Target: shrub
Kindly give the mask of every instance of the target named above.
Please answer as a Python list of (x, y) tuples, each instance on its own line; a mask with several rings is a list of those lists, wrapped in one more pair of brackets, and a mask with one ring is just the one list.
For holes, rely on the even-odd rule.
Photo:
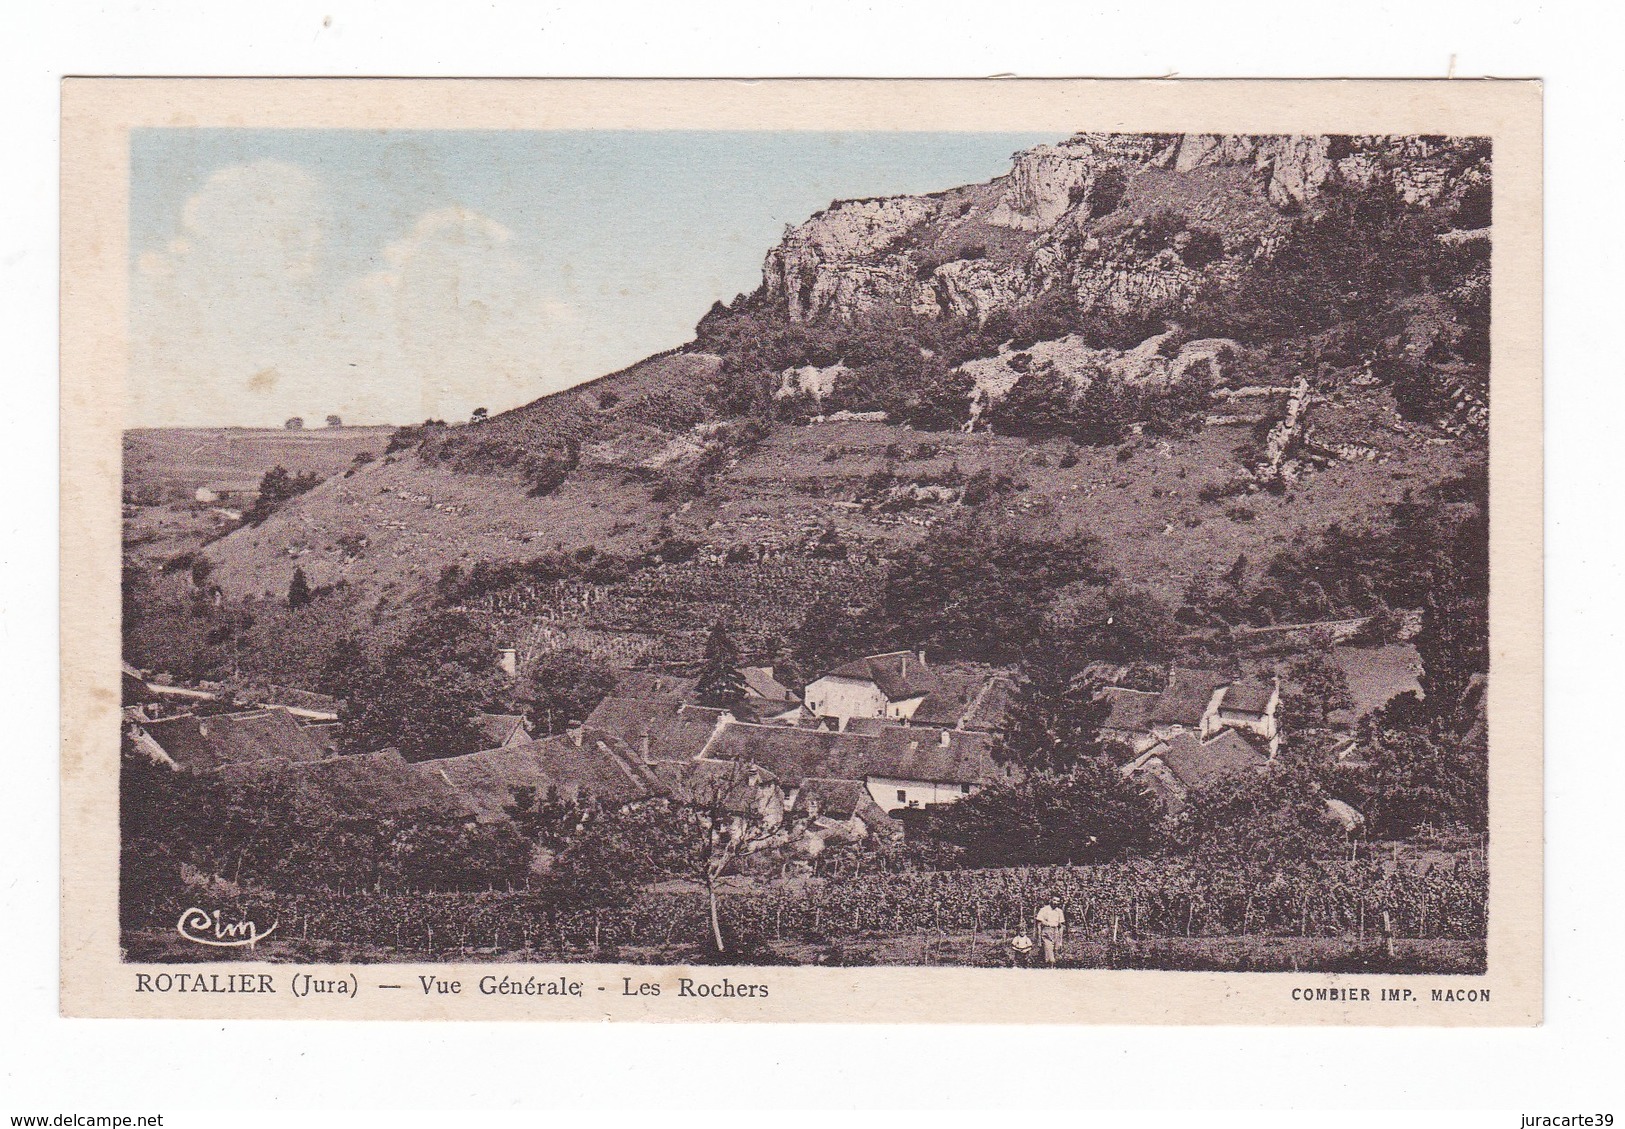
[(1187, 267), (1198, 270), (1223, 257), (1225, 250), (1222, 238), (1216, 233), (1208, 229), (1196, 228), (1191, 231), (1188, 239), (1180, 250), (1180, 257)]
[(1113, 167), (1104, 170), (1094, 178), (1082, 195), (1088, 204), (1091, 216), (1097, 217), (1106, 215), (1118, 209), (1126, 194), (1128, 179), (1123, 170)]

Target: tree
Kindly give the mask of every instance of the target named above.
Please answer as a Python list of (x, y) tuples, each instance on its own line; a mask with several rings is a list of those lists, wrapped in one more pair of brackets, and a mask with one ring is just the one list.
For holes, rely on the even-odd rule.
[(488, 417), (488, 410), (484, 407), (478, 407), (471, 413), (471, 423), (478, 423), (484, 422)]
[(1488, 673), (1488, 531), (1483, 516), (1488, 506), (1481, 502), (1478, 515), (1457, 525), (1439, 538), (1438, 547), (1428, 555), (1428, 585), (1424, 594), (1422, 628), (1414, 641), (1423, 663), (1421, 685), (1429, 712), (1461, 730), (1472, 724), (1472, 711), (1465, 708), (1474, 676)]
[(327, 428), (341, 428), (343, 425), (342, 418), (337, 414), (328, 414), (325, 421)]
[(1128, 179), (1123, 169), (1113, 166), (1103, 170), (1090, 182), (1084, 195), (1091, 217), (1100, 217), (1116, 210), (1122, 201), (1128, 187)]
[(1104, 588), (1077, 585), (1058, 596), (1048, 615), (1040, 645), (1077, 655), (1080, 660), (1122, 664), (1166, 661), (1179, 633), (1178, 624), (1168, 606), (1149, 590), (1116, 582)]
[(384, 656), (380, 664), (352, 672), (343, 715), (348, 743), (361, 751), (396, 746), (408, 760), (422, 760), (479, 751), (483, 736), (472, 720), (476, 713), (507, 706), (507, 680), (498, 667), (496, 653), (477, 623), (465, 611), (440, 610), (416, 622)]
[(314, 472), (303, 472), (293, 476), (283, 467), (278, 465), (262, 475), (254, 504), (244, 514), (244, 522), (252, 526), (260, 525), (289, 500), (316, 487), (323, 480)]
[(801, 673), (809, 677), (815, 677), (851, 655), (864, 651), (869, 641), (867, 628), (862, 620), (848, 613), (844, 601), (832, 593), (824, 592), (819, 594), (808, 608), (794, 634), (794, 660)]
[(1370, 769), (1352, 779), (1346, 799), (1368, 817), (1374, 837), (1407, 837), (1424, 826), (1443, 828), (1455, 825), (1475, 832), (1487, 829), (1488, 753), (1482, 726), (1477, 726), (1465, 733), (1454, 732), (1450, 720), (1437, 718), (1413, 692), (1399, 696), (1362, 722), (1359, 745)]
[(675, 783), (670, 807), (671, 835), (677, 848), (675, 853), (689, 876), (702, 882), (707, 893), (712, 939), (718, 954), (728, 951), (720, 915), (719, 882), (736, 859), (771, 843), (775, 829), (767, 814), (764, 787), (757, 770), (743, 761), (720, 764), (694, 763)]
[(986, 867), (1087, 864), (1111, 860), (1129, 849), (1151, 843), (1157, 818), (1156, 804), (1139, 786), (1125, 779), (1116, 767), (1092, 755), (1076, 762), (1066, 773), (1039, 773), (1018, 784), (996, 784), (954, 803), (929, 807), (923, 824), (928, 835), (963, 849), (964, 865)]
[(1019, 378), (1002, 399), (992, 406), (987, 414), (988, 424), (999, 434), (1041, 439), (1059, 435), (1073, 436), (1077, 433), (1076, 392), (1071, 380), (1048, 364), (1030, 370)]
[(1179, 848), (1206, 863), (1219, 866), (1260, 865), (1278, 868), (1308, 861), (1335, 850), (1342, 833), (1329, 814), (1320, 782), (1305, 759), (1281, 759), (1264, 771), (1245, 770), (1225, 774), (1191, 793), (1175, 822), (1170, 837)]
[(624, 904), (642, 883), (675, 876), (699, 883), (707, 893), (709, 941), (718, 955), (730, 949), (721, 914), (721, 880), (739, 857), (772, 844), (778, 833), (779, 820), (771, 813), (772, 790), (763, 784), (758, 770), (743, 762), (712, 761), (687, 763), (673, 776), (670, 795), (615, 812), (587, 812), (563, 845), (543, 887), (549, 898), (563, 908)]
[(309, 604), (312, 599), (312, 592), (302, 568), (296, 566), (289, 585), (287, 595), (288, 606), (293, 609), (301, 608)]
[(1023, 642), (1038, 636), (1056, 592), (1075, 582), (1105, 580), (1098, 541), (1085, 534), (1071, 534), (1051, 539), (1012, 522), (990, 521), (972, 511), (933, 527), (921, 543), (898, 552), (881, 599), (890, 636), (897, 642), (970, 659), (1002, 663), (1019, 657)]
[(702, 705), (728, 709), (737, 707), (744, 698), (746, 686), (738, 668), (739, 652), (719, 622), (711, 628), (705, 644), (696, 687), (697, 696)]
[(1329, 639), (1322, 637), (1315, 640), (1311, 649), (1298, 657), (1287, 668), (1288, 683), (1283, 692), (1280, 713), (1280, 723), (1283, 730), (1294, 733), (1327, 729), (1332, 712), (1350, 709), (1353, 705), (1346, 674), (1336, 661)]
[(578, 803), (564, 800), (556, 785), (549, 785), (545, 793), (530, 785), (511, 785), (510, 789), (511, 801), (504, 805), (503, 810), (523, 838), (535, 847), (551, 851), (560, 850), (567, 844), (571, 835), (584, 823), (590, 813)]
[(537, 659), (516, 696), (533, 722), (546, 734), (559, 733), (571, 723), (583, 720), (615, 688), (615, 674), (607, 665), (581, 650), (565, 648), (546, 653)]
[(1042, 659), (1031, 659), (1023, 664), (1024, 677), (1019, 682), (1003, 728), (994, 746), (995, 759), (1018, 765), (1027, 773), (1066, 773), (1086, 758), (1101, 755), (1100, 729), (1110, 712), (1110, 704), (1096, 681), (1079, 676), (1066, 658), (1048, 651)]
[(1179, 254), (1184, 264), (1194, 270), (1198, 270), (1223, 256), (1225, 252), (1222, 236), (1212, 230), (1198, 227), (1191, 230), (1188, 239), (1180, 249)]
[(289, 417), (284, 424), (284, 428), (291, 431), (302, 430), (304, 426), (304, 420), (300, 417)]

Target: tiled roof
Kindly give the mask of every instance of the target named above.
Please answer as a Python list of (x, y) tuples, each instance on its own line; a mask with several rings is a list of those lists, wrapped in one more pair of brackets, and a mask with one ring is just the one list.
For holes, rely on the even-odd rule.
[(1151, 710), (1160, 695), (1152, 692), (1139, 691), (1117, 687), (1108, 687), (1103, 691), (1110, 704), (1110, 712), (1101, 727), (1105, 729), (1139, 733), (1148, 731), (1151, 727), (1150, 718)]
[(830, 676), (874, 683), (890, 702), (899, 702), (923, 696), (939, 688), (939, 680), (912, 651), (900, 651), (868, 656), (841, 665), (830, 672)]
[(221, 771), (221, 778), (236, 783), (286, 783), (291, 787), (296, 806), (311, 817), (327, 820), (371, 818), (428, 818), (460, 822), (475, 818), (474, 810), (446, 783), (421, 774), (416, 767), (407, 763), (395, 749), (376, 752), (303, 763), (271, 762), (232, 765)]
[(990, 734), (910, 725), (886, 727), (878, 736), (877, 748), (867, 763), (864, 775), (946, 783), (990, 783), (1000, 778), (1000, 771), (990, 755), (993, 742)]
[(742, 814), (762, 812), (779, 785), (775, 775), (759, 765), (704, 759), (661, 762), (650, 767), (659, 776), (666, 790), (678, 801), (703, 807), (719, 803), (726, 810)]
[(1179, 733), (1152, 749), (1151, 755), (1164, 763), (1187, 789), (1206, 787), (1224, 775), (1262, 768), (1268, 760), (1234, 730), (1227, 729), (1209, 741), (1202, 741), (1190, 732)]
[(815, 809), (818, 817), (845, 820), (864, 812), (867, 807), (875, 806), (864, 781), (823, 778), (810, 778), (803, 781), (798, 791), (792, 811), (802, 815), (812, 815)]
[(998, 778), (1001, 772), (991, 757), (992, 738), (987, 734), (919, 726), (883, 726), (873, 733), (832, 733), (821, 730), (733, 723), (722, 728), (707, 750), (707, 758), (747, 761), (770, 770), (790, 789), (811, 778), (840, 779), (864, 779), (871, 776), (945, 783), (986, 783)]
[(607, 732), (634, 748), (642, 750), (644, 736), (648, 737), (648, 760), (686, 760), (698, 756), (713, 732), (721, 711), (681, 704), (674, 698), (641, 699), (612, 696), (604, 699), (586, 718), (587, 727)]
[(844, 777), (851, 774), (835, 770), (837, 766), (864, 762), (864, 753), (876, 745), (877, 737), (856, 733), (837, 733), (821, 729), (732, 723), (723, 727), (707, 749), (707, 758), (752, 763), (770, 771), (788, 788), (793, 788), (809, 777)]
[(1229, 681), (1222, 674), (1208, 670), (1174, 668), (1170, 673), (1168, 686), (1158, 697), (1150, 711), (1149, 720), (1154, 724), (1198, 726), (1215, 692)]
[(798, 704), (799, 700), (790, 689), (775, 678), (773, 667), (748, 666), (740, 668), (740, 673), (746, 686), (747, 696), (769, 703), (789, 706)]
[(1245, 680), (1233, 684), (1227, 688), (1220, 704), (1221, 709), (1258, 715), (1265, 714), (1274, 691), (1273, 687), (1256, 680)]
[(994, 676), (987, 681), (957, 721), (961, 728), (991, 731), (1001, 729), (1015, 691), (1014, 683), (1008, 677)]
[(320, 742), (312, 738), (286, 711), (274, 708), (243, 713), (201, 716), (192, 714), (144, 723), (142, 727), (175, 763), (182, 768), (201, 772), (213, 771), (227, 765), (266, 761), (305, 762), (322, 760), (325, 754)]
[(691, 694), (695, 683), (694, 679), (681, 677), (662, 672), (638, 671), (629, 671), (622, 674), (617, 681), (614, 692), (615, 696), (635, 698), (684, 698)]
[(516, 732), (523, 728), (525, 719), (521, 715), (479, 714), (473, 719), (487, 748), (499, 747), (512, 739)]
[(577, 803), (585, 797), (612, 808), (657, 794), (662, 788), (655, 775), (629, 755), (619, 754), (602, 735), (586, 729), (579, 747), (570, 736), (555, 736), (461, 756), (421, 762), (414, 766), (415, 771), (448, 785), (484, 820), (498, 819), (512, 802), (514, 787), (530, 787), (540, 800), (555, 788), (560, 797)]

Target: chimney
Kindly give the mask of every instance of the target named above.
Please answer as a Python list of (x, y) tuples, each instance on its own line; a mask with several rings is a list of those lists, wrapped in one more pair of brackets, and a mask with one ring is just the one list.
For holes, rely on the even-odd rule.
[(947, 729), (940, 730), (939, 741), (940, 747), (945, 748), (949, 748), (951, 741), (951, 731)]
[(908, 661), (910, 656), (905, 652), (901, 658), (900, 662), (901, 670), (901, 676), (906, 679), (908, 675)]
[(640, 742), (640, 749), (642, 758), (646, 763), (650, 761), (651, 742), (649, 733), (646, 731), (641, 735)]
[(517, 677), (517, 648), (508, 647), (506, 648), (498, 648), (498, 664), (501, 670), (510, 677)]
[(917, 657), (921, 667), (924, 670), (927, 666), (927, 654), (925, 649), (921, 648), (917, 653)]
[(573, 745), (578, 748), (582, 747), (583, 739), (583, 728), (580, 722), (576, 721), (572, 721), (569, 725), (568, 734)]

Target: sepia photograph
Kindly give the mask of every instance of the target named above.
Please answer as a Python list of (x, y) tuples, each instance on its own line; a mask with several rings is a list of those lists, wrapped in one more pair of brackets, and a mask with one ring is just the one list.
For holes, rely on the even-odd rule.
[(145, 129), (131, 136), (130, 367), (123, 477), (123, 752), (120, 771), (122, 945), (133, 961), (196, 961), (200, 948), (285, 961), (498, 960), (1482, 973), (1486, 922), (1487, 445), (1493, 153), (1486, 138), (1427, 136), (277, 132)]
[[(1524, 301), (1536, 194), (1510, 87), (1396, 116), (1364, 90), (1317, 131), (1085, 128), (1143, 92), (1143, 121), (1208, 125), (1188, 84), (983, 83), (634, 83), (346, 85), (389, 113), (361, 127), (321, 83), (85, 82), (65, 122), (89, 176), (67, 262), (87, 329), (105, 302), (114, 332), (66, 336), (79, 382), (64, 407), (65, 449), (65, 554), (93, 562), (64, 608), (65, 778), (84, 803), (65, 835), (64, 919), (93, 1009), (341, 1008), (331, 1014), (551, 1014), (879, 1020), (903, 1004), (851, 1013), (851, 991), (921, 1000), (908, 1018), (1139, 1018), (1149, 997), (1181, 1021), (1481, 1022), (1538, 1014), (1539, 834), (1538, 643), (1491, 645), (1538, 624), (1538, 383)], [(956, 1004), (926, 1003), (914, 975), (952, 976)]]

